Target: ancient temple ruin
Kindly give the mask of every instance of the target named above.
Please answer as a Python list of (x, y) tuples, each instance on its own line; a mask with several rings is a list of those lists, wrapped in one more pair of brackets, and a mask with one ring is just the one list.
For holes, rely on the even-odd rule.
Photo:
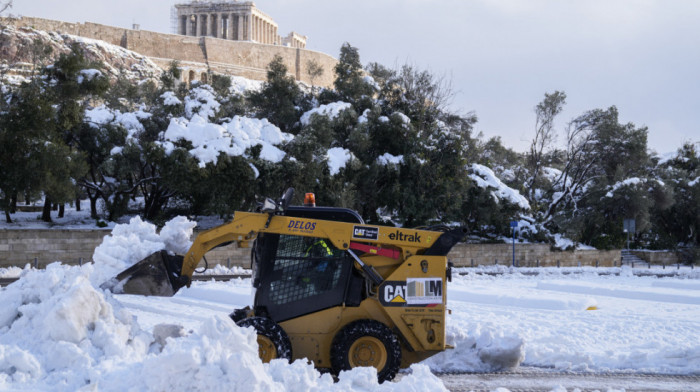
[(289, 33), (286, 37), (281, 37), (278, 32), (278, 24), (268, 15), (258, 9), (252, 1), (239, 1), (235, 0), (223, 1), (208, 1), (197, 0), (174, 5), (173, 20), (173, 29), (176, 34), (199, 37), (203, 36), (240, 41), (248, 41), (272, 45), (279, 45), (302, 49), (306, 47), (307, 37), (294, 32)]

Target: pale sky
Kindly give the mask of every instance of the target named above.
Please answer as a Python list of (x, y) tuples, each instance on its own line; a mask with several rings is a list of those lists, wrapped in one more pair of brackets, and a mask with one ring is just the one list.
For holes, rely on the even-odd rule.
[[(486, 137), (501, 136), (505, 145), (519, 151), (526, 151), (534, 134), (534, 107), (549, 91), (562, 90), (567, 93), (568, 103), (557, 124), (562, 142), (564, 125), (570, 120), (588, 110), (618, 106), (621, 121), (649, 127), (649, 148), (660, 153), (675, 151), (685, 141), (700, 142), (700, 1), (695, 0), (321, 0), (258, 0), (255, 5), (278, 22), (282, 36), (293, 30), (309, 37), (307, 48), (337, 56), (342, 43), (348, 42), (359, 49), (363, 64), (378, 62), (390, 67), (409, 63), (450, 79), (455, 93), (451, 108), (460, 113), (474, 112), (479, 120), (475, 129)], [(123, 27), (138, 23), (142, 29), (170, 33), (170, 7), (183, 1), (161, 0), (74, 0), (69, 2), (53, 0), (15, 0), (11, 14), (42, 17), (73, 22), (93, 22)]]

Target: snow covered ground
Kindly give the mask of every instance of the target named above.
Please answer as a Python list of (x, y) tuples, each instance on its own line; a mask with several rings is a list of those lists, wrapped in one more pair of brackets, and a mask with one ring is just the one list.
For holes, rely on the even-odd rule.
[(573, 371), (685, 374), (700, 375), (700, 270), (681, 269), (676, 277), (636, 277), (630, 269), (540, 269), (540, 274), (531, 276), (500, 267), (498, 277), (487, 274), (495, 267), (471, 269), (448, 285), (448, 342), (456, 347), (416, 366), (398, 382), (379, 385), (369, 369), (358, 369), (342, 374), (338, 384), (303, 361), (288, 364), (278, 360), (266, 366), (258, 360), (254, 333), (234, 325), (228, 317), (232, 309), (252, 303), (250, 279), (240, 279), (228, 282), (197, 282), (170, 299), (112, 294), (99, 289), (99, 283), (123, 266), (110, 258), (121, 253), (137, 261), (143, 252), (183, 245), (181, 239), (192, 227), (185, 219), (175, 219), (159, 234), (139, 219), (121, 227), (95, 251), (96, 264), (81, 267), (52, 264), (45, 270), (23, 269), (20, 280), (0, 291), (0, 390), (116, 391), (177, 390), (376, 391), (446, 390), (439, 379), (430, 371), (496, 371), (524, 366)]

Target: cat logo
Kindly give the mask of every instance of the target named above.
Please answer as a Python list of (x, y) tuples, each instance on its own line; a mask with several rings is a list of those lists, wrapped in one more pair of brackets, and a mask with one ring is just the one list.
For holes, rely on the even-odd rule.
[(383, 305), (388, 306), (403, 306), (407, 303), (406, 299), (406, 295), (407, 289), (406, 282), (402, 282), (398, 281), (394, 282), (388, 281), (383, 284), (380, 293), (380, 301)]
[(406, 306), (423, 307), (444, 304), (443, 293), (443, 283), (441, 278), (408, 278), (407, 281), (386, 281), (380, 286), (379, 293), (379, 297), (381, 304), (388, 307), (393, 306)]
[(360, 239), (373, 240), (377, 240), (378, 238), (379, 229), (375, 227), (361, 226), (354, 226), (353, 231), (353, 238)]

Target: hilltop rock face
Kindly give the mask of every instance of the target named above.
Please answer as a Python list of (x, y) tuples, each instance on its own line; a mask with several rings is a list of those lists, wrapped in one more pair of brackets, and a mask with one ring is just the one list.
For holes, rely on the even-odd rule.
[[(91, 61), (97, 61), (103, 64), (105, 72), (113, 81), (121, 74), (128, 79), (136, 81), (157, 79), (163, 70), (147, 57), (121, 47), (97, 40), (59, 33), (42, 31), (24, 27), (17, 27), (9, 25), (0, 25), (0, 59), (2, 71), (8, 75), (26, 76), (32, 73), (33, 68), (51, 64), (57, 60), (61, 54), (70, 52), (72, 45), (77, 44), (82, 48), (87, 59)], [(47, 54), (44, 48), (49, 49)]]

